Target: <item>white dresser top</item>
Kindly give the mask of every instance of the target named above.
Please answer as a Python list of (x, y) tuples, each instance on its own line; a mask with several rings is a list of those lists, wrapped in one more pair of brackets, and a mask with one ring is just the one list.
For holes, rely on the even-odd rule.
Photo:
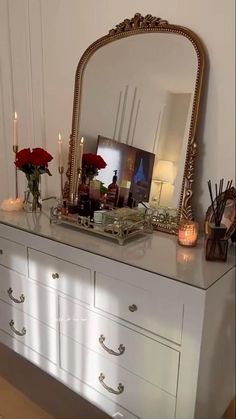
[(159, 232), (154, 232), (153, 234), (137, 237), (121, 246), (115, 241), (111, 239), (102, 238), (90, 233), (82, 232), (69, 226), (50, 224), (49, 219), (49, 215), (44, 211), (40, 214), (30, 214), (23, 211), (17, 212), (5, 212), (0, 209), (0, 224), (4, 224), (37, 235), (99, 255), (142, 269), (174, 279), (189, 285), (204, 289), (208, 288), (228, 271), (235, 266), (235, 244), (229, 243), (230, 248), (227, 262), (210, 262), (205, 261), (203, 238), (195, 248), (188, 248), (179, 246), (175, 236)]

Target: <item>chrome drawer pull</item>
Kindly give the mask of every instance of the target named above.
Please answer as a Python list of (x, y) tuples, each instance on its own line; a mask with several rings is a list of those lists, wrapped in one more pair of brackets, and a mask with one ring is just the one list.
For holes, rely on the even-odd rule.
[(22, 331), (17, 331), (14, 326), (14, 322), (12, 319), (9, 323), (9, 325), (11, 329), (15, 334), (19, 336), (23, 336), (26, 335), (26, 329), (24, 327), (20, 330)]
[(99, 341), (103, 349), (107, 351), (108, 353), (112, 355), (119, 356), (123, 354), (125, 350), (125, 346), (122, 344), (121, 343), (119, 347), (118, 348), (118, 352), (116, 352), (111, 349), (110, 349), (104, 345), (105, 338), (102, 334), (99, 338)]
[(138, 307), (134, 304), (130, 305), (129, 306), (129, 310), (132, 312), (134, 312), (138, 310)]
[(105, 377), (103, 373), (100, 373), (100, 376), (98, 377), (100, 382), (105, 389), (109, 392), (113, 394), (119, 395), (119, 394), (123, 393), (124, 389), (124, 385), (121, 383), (120, 382), (117, 388), (119, 390), (114, 390), (114, 389), (106, 385), (104, 381)]
[(57, 273), (53, 273), (52, 276), (53, 279), (59, 279), (59, 274)]
[(12, 288), (9, 288), (7, 292), (9, 296), (9, 297), (14, 303), (18, 303), (19, 304), (24, 302), (25, 301), (25, 297), (24, 294), (21, 294), (19, 300), (14, 297), (13, 298), (13, 294), (12, 296), (13, 292)]

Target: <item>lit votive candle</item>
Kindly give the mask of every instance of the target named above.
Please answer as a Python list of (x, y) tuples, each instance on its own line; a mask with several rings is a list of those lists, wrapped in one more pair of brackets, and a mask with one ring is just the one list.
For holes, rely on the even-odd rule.
[(10, 198), (3, 201), (0, 208), (5, 211), (20, 211), (23, 207), (23, 203), (22, 199), (18, 198), (16, 199)]
[(198, 223), (192, 221), (184, 220), (180, 223), (178, 233), (178, 243), (183, 246), (193, 247), (197, 244), (198, 232)]

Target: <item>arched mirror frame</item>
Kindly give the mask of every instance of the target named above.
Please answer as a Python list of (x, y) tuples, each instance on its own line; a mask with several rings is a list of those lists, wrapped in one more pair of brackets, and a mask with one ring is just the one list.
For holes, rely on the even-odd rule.
[[(80, 116), (82, 96), (83, 75), (87, 64), (92, 55), (100, 48), (116, 40), (145, 33), (171, 33), (183, 36), (191, 42), (195, 50), (197, 58), (197, 70), (192, 110), (184, 171), (177, 217), (178, 221), (183, 218), (193, 220), (193, 213), (191, 203), (193, 192), (192, 188), (194, 179), (194, 164), (197, 150), (196, 135), (197, 122), (198, 120), (204, 69), (204, 50), (201, 42), (197, 35), (187, 28), (181, 26), (170, 24), (165, 20), (151, 15), (142, 16), (138, 13), (131, 19), (126, 19), (114, 28), (110, 30), (108, 34), (98, 39), (88, 47), (82, 56), (77, 67), (75, 78), (74, 95), (72, 123), (72, 130), (70, 138), (67, 176), (68, 180), (65, 184), (64, 193), (64, 197), (72, 202), (75, 195), (75, 189), (78, 163), (77, 159), (78, 155), (78, 143), (80, 124)], [(156, 223), (155, 229), (173, 234), (176, 234), (176, 228), (167, 223), (166, 225)]]

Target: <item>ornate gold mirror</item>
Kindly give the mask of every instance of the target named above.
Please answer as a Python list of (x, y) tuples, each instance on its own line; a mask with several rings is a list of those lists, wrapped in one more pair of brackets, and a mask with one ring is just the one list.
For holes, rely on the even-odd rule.
[[(192, 185), (194, 177), (194, 162), (196, 154), (196, 133), (204, 66), (204, 56), (202, 44), (193, 32), (183, 27), (170, 24), (166, 21), (149, 15), (144, 17), (137, 13), (132, 19), (127, 19), (89, 46), (82, 56), (78, 65), (75, 78), (74, 101), (69, 157), (68, 178), (65, 188), (65, 197), (72, 202), (76, 192), (78, 169), (78, 154), (80, 137), (85, 137), (84, 152), (96, 152), (98, 138), (103, 137), (141, 149), (155, 154), (155, 159), (150, 197), (150, 204), (156, 209), (155, 228), (174, 234), (181, 217), (192, 219)], [(106, 182), (104, 169), (102, 181)], [(175, 217), (171, 217), (171, 213), (175, 213)], [(111, 181), (110, 174), (107, 181)]]

